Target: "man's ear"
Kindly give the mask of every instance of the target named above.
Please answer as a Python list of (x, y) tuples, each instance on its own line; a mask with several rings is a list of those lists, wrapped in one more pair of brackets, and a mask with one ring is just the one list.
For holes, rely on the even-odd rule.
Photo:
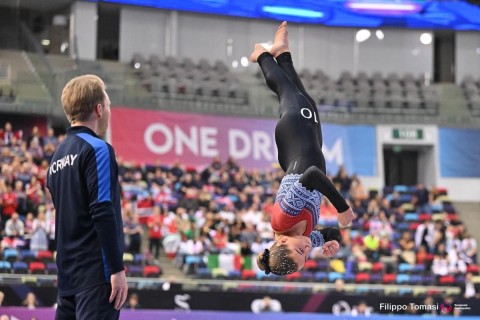
[(95, 113), (99, 119), (100, 117), (101, 119), (103, 112), (103, 108), (102, 104), (98, 103), (100, 104), (95, 105)]

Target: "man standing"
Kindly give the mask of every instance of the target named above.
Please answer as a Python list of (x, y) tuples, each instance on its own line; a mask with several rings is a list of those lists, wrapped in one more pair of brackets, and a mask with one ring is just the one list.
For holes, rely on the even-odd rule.
[(58, 295), (56, 319), (118, 319), (120, 309), (127, 297), (127, 285), (123, 262), (124, 243), (123, 228), (120, 205), (120, 188), (118, 180), (118, 169), (113, 148), (107, 143), (99, 138), (105, 136), (109, 125), (110, 115), (110, 99), (105, 90), (105, 84), (99, 77), (92, 75), (84, 75), (71, 79), (63, 90), (61, 99), (64, 110), (71, 126), (67, 131), (67, 138), (60, 144), (53, 157), (48, 172), (47, 185), (52, 195), (53, 202), (57, 212), (56, 219), (56, 228), (58, 279)]

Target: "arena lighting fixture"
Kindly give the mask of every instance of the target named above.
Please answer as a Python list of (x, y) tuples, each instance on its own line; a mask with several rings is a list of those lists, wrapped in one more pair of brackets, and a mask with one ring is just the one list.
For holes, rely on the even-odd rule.
[(424, 33), (422, 34), (421, 34), (420, 38), (420, 42), (425, 45), (428, 45), (432, 43), (432, 35), (429, 33)]
[(357, 31), (355, 38), (358, 43), (363, 42), (369, 39), (371, 35), (371, 32), (369, 30), (365, 29), (360, 29), (362, 30)]
[(421, 5), (414, 3), (403, 3), (381, 2), (348, 2), (344, 5), (348, 8), (354, 11), (363, 12), (367, 13), (388, 14), (396, 14), (401, 15), (415, 13), (420, 11), (422, 7)]
[(243, 67), (247, 67), (249, 64), (248, 58), (244, 56), (245, 57), (242, 57), (240, 62)]
[(263, 6), (262, 9), (263, 12), (273, 14), (285, 16), (301, 17), (306, 18), (320, 18), (324, 17), (324, 13), (320, 11), (318, 11), (307, 9), (303, 9), (291, 7), (281, 6)]
[(376, 36), (379, 40), (383, 40), (384, 38), (384, 34), (382, 30), (377, 30), (375, 34), (376, 34)]

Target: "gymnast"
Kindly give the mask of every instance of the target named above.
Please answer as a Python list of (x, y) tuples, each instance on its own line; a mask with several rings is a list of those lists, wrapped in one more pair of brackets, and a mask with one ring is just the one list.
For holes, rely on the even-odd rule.
[(283, 22), (277, 29), (273, 45), (270, 50), (257, 43), (250, 57), (251, 61), (259, 64), (269, 88), (278, 96), (280, 117), (275, 130), (275, 138), (278, 151), (278, 161), (285, 174), (277, 194), (273, 211), (271, 215), (271, 223), (275, 236), (275, 243), (257, 256), (257, 265), (267, 274), (286, 275), (301, 270), (308, 258), (312, 247), (322, 247), (324, 256), (331, 257), (338, 252), (341, 238), (339, 230), (335, 228), (324, 228), (318, 231), (314, 229), (319, 219), (321, 198), (324, 194), (332, 203), (338, 212), (338, 221), (341, 227), (348, 226), (354, 217), (352, 210), (326, 175), (325, 159), (322, 150), (322, 135), (320, 119), (314, 100), (307, 94), (293, 66), (288, 40), (287, 23)]

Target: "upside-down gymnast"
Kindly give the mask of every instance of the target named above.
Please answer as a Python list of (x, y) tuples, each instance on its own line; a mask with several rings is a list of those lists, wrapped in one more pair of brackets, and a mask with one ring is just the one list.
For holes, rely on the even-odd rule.
[(325, 159), (322, 150), (322, 135), (319, 115), (314, 101), (306, 92), (293, 66), (288, 40), (287, 23), (283, 22), (278, 28), (273, 45), (269, 51), (260, 44), (256, 44), (250, 58), (252, 62), (258, 62), (269, 88), (278, 95), (280, 116), (275, 132), (279, 163), (285, 174), (277, 194), (273, 211), (271, 215), (271, 223), (275, 236), (275, 242), (271, 247), (258, 255), (257, 262), (259, 268), (269, 274), (285, 275), (293, 273), (301, 269), (308, 258), (312, 247), (322, 247), (324, 256), (331, 257), (338, 253), (341, 236), (338, 228), (324, 228), (319, 231), (314, 230), (319, 218), (321, 198), (324, 194), (332, 203), (338, 211), (338, 221), (341, 226), (347, 226), (354, 217), (354, 213), (326, 175)]

